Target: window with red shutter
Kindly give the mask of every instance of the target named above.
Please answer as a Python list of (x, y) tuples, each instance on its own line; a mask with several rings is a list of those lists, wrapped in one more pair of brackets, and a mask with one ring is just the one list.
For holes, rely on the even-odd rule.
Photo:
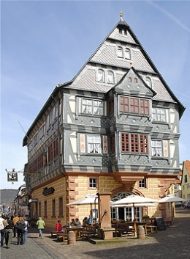
[(124, 96), (120, 96), (119, 101), (119, 111), (122, 113), (131, 113), (143, 115), (148, 115), (149, 113), (149, 101), (146, 99), (132, 97)]
[(124, 133), (122, 133), (121, 136), (121, 150), (124, 154), (125, 152), (132, 153), (137, 153), (144, 154), (148, 153), (148, 136), (144, 134)]

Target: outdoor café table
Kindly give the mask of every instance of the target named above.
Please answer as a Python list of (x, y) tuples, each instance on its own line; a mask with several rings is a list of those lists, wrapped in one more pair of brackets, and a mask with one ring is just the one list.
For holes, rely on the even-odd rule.
[(76, 239), (76, 240), (80, 238), (80, 234), (83, 229), (83, 227), (71, 226), (73, 227), (67, 227), (67, 232), (72, 231), (75, 233)]

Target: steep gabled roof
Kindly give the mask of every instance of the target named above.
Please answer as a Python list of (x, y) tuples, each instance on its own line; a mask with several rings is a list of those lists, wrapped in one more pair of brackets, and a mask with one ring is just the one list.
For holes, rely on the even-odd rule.
[[(130, 67), (132, 68), (125, 74), (124, 75), (121, 79), (116, 85), (112, 87), (112, 91), (114, 89), (121, 88), (119, 89), (123, 88), (123, 90), (126, 89), (125, 92), (131, 93), (132, 92), (138, 92), (138, 96), (143, 95), (141, 94), (153, 97), (155, 94), (156, 96), (156, 92), (148, 86), (137, 72), (134, 67)], [(130, 75), (134, 76), (132, 75), (134, 74), (138, 79), (138, 83), (133, 83), (135, 82), (129, 83), (128, 80)]]
[[(75, 90), (77, 88), (77, 84), (76, 86), (72, 85), (85, 67), (92, 62), (92, 59), (100, 49), (106, 40), (107, 40), (112, 37), (110, 36), (114, 31), (117, 28), (125, 28), (132, 36), (134, 40), (133, 44), (136, 44), (140, 48), (142, 52), (149, 64), (152, 68), (155, 73), (159, 78), (170, 95), (173, 99), (178, 105), (179, 107), (179, 111), (180, 117), (181, 117), (185, 109), (185, 108), (182, 104), (177, 98), (171, 90), (156, 67), (153, 63), (151, 59), (146, 52), (141, 44), (137, 38), (135, 34), (130, 27), (122, 17), (112, 30), (103, 41), (96, 50), (90, 57), (86, 63), (84, 65), (74, 77), (72, 80), (70, 85), (69, 86), (70, 88), (74, 87)], [(94, 86), (94, 90), (92, 86), (92, 91), (98, 91), (98, 89), (101, 89), (100, 87), (98, 87)], [(105, 92), (106, 90), (106, 88), (102, 86), (102, 89), (103, 91), (101, 92)], [(108, 92), (111, 88), (110, 86), (107, 90)], [(88, 89), (89, 91), (91, 90), (89, 89)]]

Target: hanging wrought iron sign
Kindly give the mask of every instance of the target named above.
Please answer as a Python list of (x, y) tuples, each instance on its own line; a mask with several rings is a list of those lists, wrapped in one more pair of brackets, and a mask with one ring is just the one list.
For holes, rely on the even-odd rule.
[(7, 176), (7, 181), (10, 182), (17, 182), (18, 180), (18, 174), (15, 170), (14, 168), (12, 171), (8, 171), (6, 168)]

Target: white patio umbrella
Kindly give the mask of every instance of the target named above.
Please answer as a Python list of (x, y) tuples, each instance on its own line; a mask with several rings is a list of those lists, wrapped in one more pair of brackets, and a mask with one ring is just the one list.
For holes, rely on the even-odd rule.
[(84, 198), (74, 201), (66, 205), (69, 205), (67, 206), (72, 205), (81, 205), (94, 204), (98, 204), (98, 196), (95, 194), (87, 194)]
[(175, 202), (173, 203), (178, 202), (185, 202), (186, 200), (182, 198), (172, 195), (169, 195), (165, 197), (160, 199), (159, 202), (160, 203), (170, 203)]
[(129, 195), (124, 198), (117, 201), (111, 203), (112, 208), (113, 207), (118, 207), (116, 206), (122, 207), (120, 206), (125, 207), (129, 206), (133, 207), (137, 207), (150, 206), (156, 205), (157, 202), (158, 204), (158, 200), (150, 198), (137, 195)]

